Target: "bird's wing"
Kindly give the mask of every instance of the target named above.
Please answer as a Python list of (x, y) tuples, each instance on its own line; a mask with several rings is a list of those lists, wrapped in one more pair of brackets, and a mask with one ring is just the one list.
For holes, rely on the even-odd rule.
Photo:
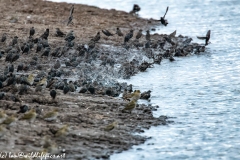
[(164, 19), (168, 11), (169, 6), (168, 8), (167, 6), (166, 11), (163, 17)]
[(210, 32), (212, 31), (209, 30), (206, 35), (206, 37), (209, 37), (210, 39)]
[(70, 10), (70, 15), (71, 17), (74, 11), (74, 6), (73, 4)]
[(207, 38), (205, 37), (201, 37), (197, 36), (197, 38), (203, 40)]
[(169, 35), (169, 38), (175, 37), (176, 33), (176, 29), (174, 32)]

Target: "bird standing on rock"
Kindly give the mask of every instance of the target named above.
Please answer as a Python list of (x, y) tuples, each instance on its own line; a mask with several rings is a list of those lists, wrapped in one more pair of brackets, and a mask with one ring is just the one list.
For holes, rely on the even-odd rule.
[(92, 41), (97, 42), (100, 40), (100, 32), (98, 32), (96, 36), (93, 38), (92, 37)]
[(146, 40), (149, 41), (150, 41), (150, 31), (148, 29), (146, 32)]
[(131, 111), (135, 108), (137, 104), (135, 100), (133, 100), (131, 101), (127, 104), (126, 103), (124, 110), (123, 108), (122, 112), (129, 111), (130, 111), (131, 114)]
[(50, 95), (54, 101), (55, 98), (57, 93), (56, 94), (56, 90), (52, 89), (50, 92)]
[(37, 53), (41, 51), (43, 47), (42, 43), (38, 42), (36, 50), (36, 54)]
[(34, 27), (31, 27), (30, 32), (30, 37), (31, 37), (35, 34), (35, 30)]
[(28, 111), (28, 106), (26, 105), (22, 105), (24, 106), (20, 106), (20, 110), (16, 113), (26, 113), (24, 112)]
[(207, 35), (206, 33), (206, 37), (199, 37), (197, 36), (198, 39), (205, 40), (205, 46), (209, 44), (210, 37), (211, 31), (212, 30), (208, 30)]
[(114, 122), (110, 124), (105, 127), (104, 126), (104, 131), (107, 131), (108, 132), (112, 130), (116, 127), (118, 123), (115, 121)]
[(1, 42), (5, 42), (7, 38), (6, 35), (8, 34), (4, 33), (3, 33), (2, 37)]
[(123, 34), (120, 29), (120, 28), (117, 27), (116, 35), (117, 34), (119, 36), (123, 36)]
[(15, 117), (15, 115), (13, 115), (6, 117), (6, 119), (0, 124), (4, 124), (9, 126), (10, 125), (17, 120)]
[(55, 137), (61, 137), (66, 136), (69, 129), (68, 125), (65, 125), (57, 131), (55, 135)]
[(18, 36), (14, 36), (13, 40), (12, 41), (12, 46), (13, 46), (18, 43)]
[(136, 39), (140, 39), (142, 35), (142, 29), (140, 29), (137, 34), (136, 37)]
[(68, 32), (65, 38), (66, 41), (70, 42), (75, 39), (75, 36), (73, 34), (73, 30), (69, 31), (71, 32)]
[(165, 18), (166, 14), (167, 14), (168, 10), (169, 7), (167, 7), (166, 11), (163, 17), (160, 18), (161, 23), (165, 26), (167, 26), (168, 22)]
[(125, 36), (124, 40), (124, 44), (126, 44), (126, 42), (128, 42), (133, 36), (133, 31), (135, 31), (131, 29), (129, 33)]
[(56, 28), (56, 36), (58, 37), (62, 37), (66, 35), (67, 34), (65, 34), (58, 28)]
[(35, 121), (37, 114), (35, 110), (36, 109), (31, 109), (31, 110), (23, 115), (20, 119), (21, 120), (26, 120), (30, 122), (31, 124), (34, 120)]
[(114, 34), (111, 33), (107, 30), (102, 30), (102, 31), (105, 35), (109, 37), (109, 36), (113, 36)]
[(45, 32), (42, 34), (40, 38), (46, 39), (47, 41), (49, 34), (49, 29), (47, 28)]
[(130, 11), (130, 14), (135, 14), (141, 10), (142, 9), (138, 6), (140, 5), (134, 4), (133, 7), (132, 11)]

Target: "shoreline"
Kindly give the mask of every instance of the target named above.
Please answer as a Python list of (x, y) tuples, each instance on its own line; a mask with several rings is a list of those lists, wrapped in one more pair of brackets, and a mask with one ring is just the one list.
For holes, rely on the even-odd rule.
[[(151, 35), (151, 41), (149, 49), (144, 47), (146, 44), (145, 35), (138, 41), (134, 40), (137, 32), (140, 28), (145, 31), (153, 29), (155, 25), (160, 25), (159, 21), (145, 19), (137, 17), (123, 11), (118, 11), (113, 9), (109, 10), (80, 4), (74, 4), (74, 17), (73, 21), (74, 25), (67, 26), (62, 22), (68, 17), (71, 4), (36, 0), (15, 1), (9, 1), (1, 3), (2, 22), (0, 25), (0, 34), (7, 33), (7, 38), (6, 42), (0, 44), (0, 49), (2, 52), (2, 58), (0, 59), (1, 69), (1, 79), (4, 85), (9, 73), (6, 74), (6, 78), (4, 81), (4, 75), (5, 67), (12, 64), (5, 60), (10, 51), (16, 54), (20, 53), (20, 58), (12, 63), (15, 69), (13, 73), (16, 77), (27, 76), (33, 74), (36, 80), (32, 85), (28, 85), (25, 93), (19, 94), (20, 87), (24, 85), (18, 83), (0, 88), (0, 92), (6, 94), (0, 101), (0, 110), (4, 110), (8, 116), (15, 114), (21, 105), (26, 105), (30, 108), (37, 108), (41, 111), (34, 122), (30, 124), (27, 121), (19, 120), (7, 127), (0, 139), (0, 150), (7, 152), (39, 152), (45, 149), (52, 154), (60, 154), (65, 153), (67, 159), (109, 159), (110, 155), (121, 152), (130, 148), (134, 145), (142, 144), (149, 138), (132, 134), (144, 132), (143, 129), (148, 129), (152, 126), (163, 125), (168, 124), (167, 117), (161, 116), (157, 118), (152, 116), (152, 111), (157, 110), (158, 106), (139, 104), (134, 108), (131, 114), (120, 112), (128, 102), (117, 97), (127, 88), (127, 83), (118, 83), (116, 79), (121, 78), (127, 79), (141, 71), (145, 71), (154, 64), (160, 64), (162, 59), (169, 59), (173, 57), (173, 53), (178, 56), (185, 56), (189, 55), (194, 51), (204, 47), (190, 41), (190, 37), (162, 35), (157, 34)], [(43, 51), (39, 53), (35, 53), (37, 43), (33, 45), (28, 54), (22, 53), (13, 47), (8, 52), (7, 50), (14, 36), (18, 35), (18, 46), (21, 47), (25, 42), (29, 40), (29, 30), (33, 25), (36, 31), (33, 38), (40, 37), (48, 27), (50, 31), (48, 42), (51, 49), (50, 55), (46, 57), (41, 56)], [(52, 100), (49, 93), (51, 89), (58, 88), (63, 79), (67, 79), (67, 81), (74, 81), (74, 85), (78, 89), (74, 92), (69, 92), (65, 95), (61, 89), (56, 89), (57, 93), (56, 99)], [(135, 30), (133, 38), (125, 45), (123, 45), (123, 38), (116, 35), (108, 37), (101, 32), (102, 29), (106, 29), (115, 34), (117, 27), (121, 28), (124, 35), (131, 29)], [(55, 32), (55, 28), (60, 28), (65, 34), (72, 30), (74, 31), (74, 44), (66, 44), (64, 37), (56, 37)], [(56, 85), (47, 88), (42, 86), (42, 92), (34, 92), (38, 83), (43, 77), (47, 77), (48, 83), (52, 80), (56, 80)], [(99, 30), (102, 37), (91, 52), (84, 50), (84, 46), (96, 35)], [(42, 118), (45, 114), (54, 109), (58, 109), (58, 116), (53, 122), (47, 122)], [(60, 138), (53, 135), (65, 125), (68, 125), (68, 133)], [(118, 121), (118, 126), (109, 132), (103, 131), (103, 127), (115, 121)], [(22, 71), (16, 72), (17, 66), (21, 64), (25, 65), (27, 69)], [(53, 69), (57, 59), (61, 61), (61, 66), (57, 69)], [(85, 87), (89, 90), (87, 93), (77, 93)], [(55, 49), (60, 47), (61, 52), (53, 56)], [(43, 147), (47, 140), (51, 145), (46, 148)], [(95, 94), (90, 93), (90, 86), (94, 88)], [(15, 116), (19, 119), (24, 115), (20, 113)]]

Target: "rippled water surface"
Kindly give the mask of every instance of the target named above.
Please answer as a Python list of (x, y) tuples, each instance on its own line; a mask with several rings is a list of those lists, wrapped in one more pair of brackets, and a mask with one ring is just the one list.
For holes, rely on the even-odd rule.
[(240, 43), (240, 0), (182, 0), (178, 1), (174, 0), (159, 0), (145, 1), (129, 0), (123, 2), (119, 0), (90, 0), (86, 1), (68, 0), (68, 2), (82, 3), (110, 9), (113, 8), (127, 11), (131, 10), (133, 4), (139, 4), (142, 9), (140, 13), (141, 17), (157, 19), (164, 14), (167, 5), (170, 7), (166, 17), (170, 24), (166, 27), (160, 26), (156, 29), (158, 33), (170, 33), (176, 30), (179, 34), (191, 36), (195, 42), (205, 43), (196, 39), (196, 35), (205, 35), (208, 29), (212, 29), (211, 42), (204, 54), (191, 56), (182, 58), (176, 58), (176, 61), (172, 63), (166, 60), (159, 66), (157, 65), (153, 68), (132, 78), (128, 82), (134, 84), (135, 88), (140, 88), (142, 91), (147, 90), (152, 90), (151, 104), (160, 106), (159, 110), (154, 112), (155, 116), (164, 115), (170, 116), (174, 123), (166, 126), (153, 127), (142, 134), (153, 137), (145, 143), (122, 153), (113, 155), (111, 160), (130, 160), (149, 159), (153, 160), (166, 159), (240, 159), (240, 57), (240, 51), (239, 47)]

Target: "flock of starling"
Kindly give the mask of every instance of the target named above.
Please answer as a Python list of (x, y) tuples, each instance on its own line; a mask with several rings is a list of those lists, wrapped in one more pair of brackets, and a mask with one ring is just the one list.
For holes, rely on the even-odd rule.
[[(33, 50), (35, 45), (36, 53), (41, 53), (41, 58), (50, 56), (57, 57), (61, 56), (60, 48), (56, 48), (53, 52), (48, 42), (49, 35), (49, 31), (48, 27), (40, 37), (34, 38), (35, 32), (35, 27), (30, 27), (29, 36), (26, 42), (19, 46), (18, 41), (18, 37), (14, 36), (12, 40), (5, 50), (0, 52), (0, 59), (5, 55), (5, 61), (10, 63), (10, 65), (6, 66), (2, 75), (0, 75), (0, 88), (2, 92), (0, 92), (0, 100), (11, 100), (15, 102), (19, 102), (21, 105), (17, 113), (9, 116), (2, 110), (0, 110), (0, 138), (4, 135), (5, 127), (10, 125), (18, 120), (25, 120), (30, 122), (28, 123), (33, 123), (42, 110), (37, 107), (32, 108), (22, 103), (20, 96), (27, 93), (29, 89), (34, 86), (35, 88), (35, 92), (41, 92), (45, 88), (49, 88), (49, 95), (54, 102), (58, 94), (58, 89), (62, 90), (63, 94), (76, 91), (76, 84), (72, 81), (67, 82), (67, 79), (60, 81), (48, 75), (55, 75), (60, 74), (56, 72), (39, 77), (32, 75), (34, 74), (24, 75), (19, 75), (15, 74), (15, 70), (14, 63), (21, 57), (20, 53), (28, 55)], [(126, 112), (131, 113), (133, 109), (137, 106), (138, 99), (149, 99), (151, 91), (141, 93), (140, 90), (131, 91), (133, 90), (125, 89), (122, 98), (128, 101), (122, 110), (122, 112)], [(107, 37), (116, 35), (123, 38), (123, 46), (126, 46), (130, 42), (134, 35), (134, 31), (132, 28), (124, 37), (124, 34), (118, 26), (116, 29), (116, 33), (111, 33), (108, 29), (103, 29), (102, 32)], [(96, 44), (101, 38), (100, 30), (85, 46), (78, 46), (79, 52), (90, 53), (94, 50)], [(73, 30), (66, 34), (58, 28), (56, 28), (55, 36), (64, 38), (67, 47), (73, 47), (74, 43), (73, 41), (75, 38)], [(46, 121), (53, 121), (57, 119), (59, 111), (56, 108), (41, 116), (41, 118)], [(56, 138), (66, 135), (69, 127), (66, 124), (55, 133)], [(95, 95), (95, 88), (90, 84), (82, 88), (78, 93), (84, 93), (88, 92)], [(148, 29), (145, 36), (146, 41), (145, 48), (149, 48), (153, 46), (151, 39), (151, 35)], [(67, 21), (67, 25), (73, 24), (74, 5), (71, 6), (69, 17)], [(29, 67), (28, 65), (20, 63), (17, 67), (17, 72), (22, 71), (28, 71)], [(111, 131), (116, 127), (118, 123), (114, 121), (114, 122), (104, 127), (104, 131)], [(159, 20), (164, 26), (168, 26), (168, 22), (165, 18), (169, 8), (168, 6), (165, 13)], [(210, 29), (204, 37), (196, 37), (199, 39), (205, 40), (205, 45), (209, 45), (210, 33)], [(145, 62), (139, 66), (139, 71), (144, 71), (153, 64)], [(173, 33), (166, 37), (163, 41), (172, 44), (174, 42), (170, 39), (176, 35), (176, 30)], [(143, 36), (143, 30), (139, 29), (134, 39), (137, 41)], [(136, 14), (140, 11), (140, 7), (135, 4), (132, 11), (129, 13)], [(56, 70), (60, 68), (61, 64), (59, 60), (52, 66)], [(4, 33), (1, 39), (2, 44), (6, 42), (8, 34)], [(182, 43), (187, 46), (191, 41), (191, 39), (187, 39)], [(34, 63), (40, 57), (34, 56), (32, 63)], [(10, 90), (18, 94), (5, 93)], [(170, 61), (174, 61), (173, 57), (170, 55)], [(15, 88), (17, 83), (19, 87)], [(166, 56), (169, 51), (166, 51)], [(73, 65), (71, 62), (69, 65)], [(22, 114), (19, 117), (18, 114)]]

